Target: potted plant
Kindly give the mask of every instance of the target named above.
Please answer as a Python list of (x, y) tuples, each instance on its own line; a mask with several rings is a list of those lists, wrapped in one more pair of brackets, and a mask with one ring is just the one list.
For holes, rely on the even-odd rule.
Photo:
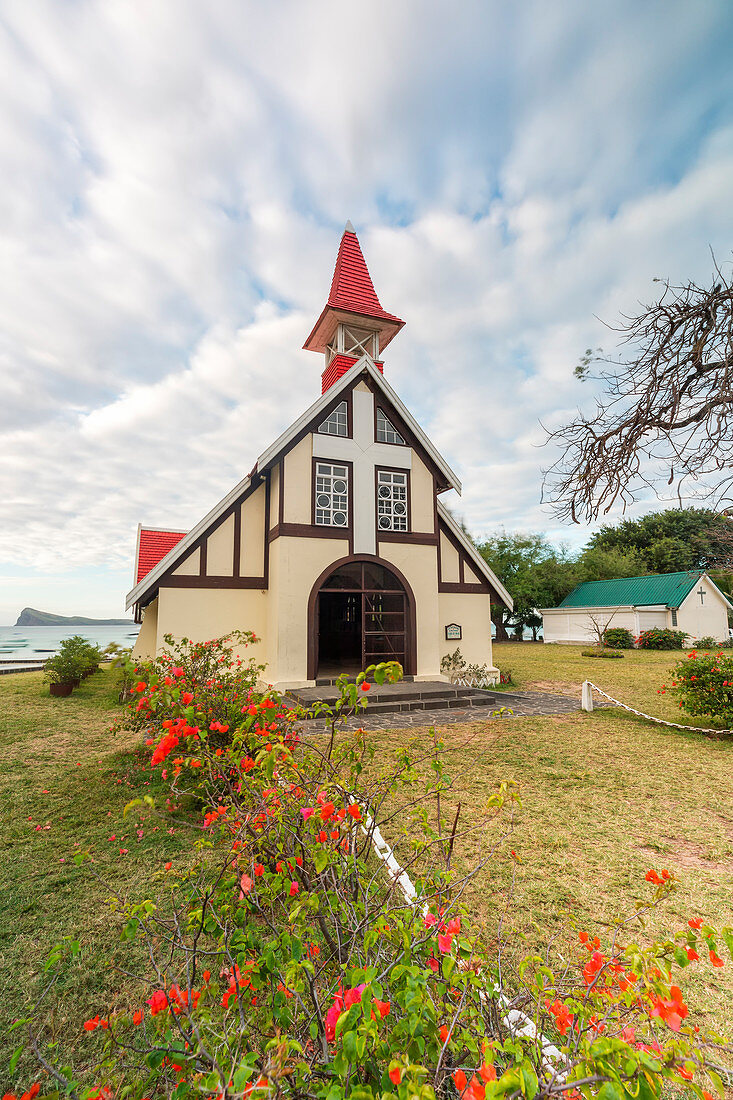
[(45, 678), (50, 682), (50, 694), (54, 696), (68, 696), (74, 687), (78, 686), (86, 664), (82, 656), (74, 646), (67, 645), (68, 640), (62, 642), (58, 653), (45, 662), (44, 671)]

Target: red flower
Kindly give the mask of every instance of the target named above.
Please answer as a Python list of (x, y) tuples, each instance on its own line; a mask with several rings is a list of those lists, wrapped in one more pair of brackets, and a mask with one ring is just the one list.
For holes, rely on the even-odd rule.
[(398, 1065), (390, 1069), (388, 1075), (392, 1083), (397, 1087), (400, 1083), (402, 1075), (402, 1070)]
[(361, 690), (367, 693), (370, 689), (370, 685), (368, 682), (364, 681), (361, 685)]
[(92, 1031), (96, 1029), (100, 1024), (100, 1018), (98, 1014), (97, 1016), (84, 1022), (83, 1028), (88, 1031)]
[(143, 1014), (142, 1010), (137, 1010), (133, 1015), (133, 1023), (136, 1027), (141, 1023), (143, 1018)]
[(351, 803), (348, 808), (348, 812), (352, 818), (356, 821), (361, 821), (361, 812), (359, 806), (355, 803)]
[(715, 950), (711, 949), (709, 953), (710, 961), (714, 967), (723, 967), (724, 963), (722, 959), (716, 954)]
[(182, 696), (182, 700), (185, 706), (187, 706), (193, 702), (194, 696), (193, 692), (184, 692)]
[(264, 865), (261, 863), (256, 863), (254, 866), (254, 873), (256, 877), (262, 877), (264, 870)]
[(688, 925), (692, 928), (696, 930), (700, 929), (703, 923), (702, 918), (696, 918), (688, 920)]
[(391, 1009), (391, 1002), (383, 1002), (375, 998), (374, 1003), (381, 1017), (383, 1018), (389, 1014)]
[(326, 821), (331, 817), (334, 811), (335, 807), (333, 801), (328, 801), (323, 804), (320, 815), (321, 820)]
[(462, 1070), (458, 1069), (453, 1073), (453, 1079), (457, 1089), (462, 1094), (466, 1087), (467, 1081), (466, 1075)]
[(172, 862), (168, 861), (164, 866), (166, 871), (170, 870), (172, 867)]
[(439, 1030), (439, 1035), (441, 1040), (444, 1044), (448, 1041), (449, 1034), (448, 1025), (442, 1025)]
[(699, 956), (697, 952), (692, 948), (688, 947), (686, 950), (687, 952), (687, 956), (689, 961), (699, 961)]
[(299, 891), (299, 886), (297, 882), (293, 880), (290, 885), (289, 894), (291, 897), (297, 895)]

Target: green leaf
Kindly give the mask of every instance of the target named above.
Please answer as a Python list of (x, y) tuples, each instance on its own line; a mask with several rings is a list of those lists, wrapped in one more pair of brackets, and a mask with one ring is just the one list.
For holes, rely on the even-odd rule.
[(15, 1049), (9, 1063), (9, 1073), (11, 1077), (14, 1073), (24, 1049), (24, 1043)]
[(597, 1100), (623, 1100), (623, 1093), (620, 1087), (611, 1082), (605, 1082), (601, 1087), (596, 1095), (597, 1095)]

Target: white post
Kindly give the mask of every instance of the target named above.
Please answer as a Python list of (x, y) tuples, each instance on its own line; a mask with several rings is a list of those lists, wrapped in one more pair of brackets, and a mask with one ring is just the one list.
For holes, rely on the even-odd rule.
[(594, 710), (592, 684), (587, 680), (583, 682), (582, 688), (581, 707), (584, 711), (592, 712)]

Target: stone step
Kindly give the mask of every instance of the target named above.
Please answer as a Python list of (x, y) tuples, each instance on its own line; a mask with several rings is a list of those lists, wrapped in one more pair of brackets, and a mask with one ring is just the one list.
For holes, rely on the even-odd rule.
[[(502, 696), (483, 689), (459, 687), (442, 681), (438, 682), (420, 681), (408, 683), (402, 681), (398, 684), (376, 685), (369, 690), (367, 714), (394, 713), (419, 710), (478, 707), (500, 707), (508, 702)], [(337, 701), (339, 694), (333, 687), (318, 685), (312, 688), (293, 689), (289, 694), (294, 701), (306, 707), (321, 702), (332, 705)]]

